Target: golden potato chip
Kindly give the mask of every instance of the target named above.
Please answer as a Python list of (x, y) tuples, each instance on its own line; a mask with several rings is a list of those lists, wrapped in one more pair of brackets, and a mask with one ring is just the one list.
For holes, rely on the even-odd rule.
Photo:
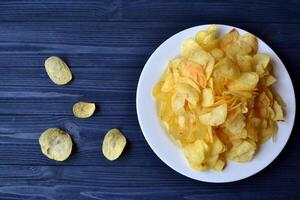
[(261, 122), (260, 118), (253, 117), (253, 118), (248, 119), (247, 124), (247, 136), (252, 140), (256, 142), (258, 141), (258, 135), (261, 125), (260, 127), (261, 123)]
[(161, 91), (166, 92), (168, 92), (172, 90), (174, 85), (174, 82), (172, 74), (168, 73), (165, 78), (164, 82), (161, 88)]
[(270, 56), (263, 53), (257, 53), (258, 46), (257, 39), (254, 35), (248, 33), (240, 35), (237, 30), (233, 29), (223, 37), (218, 37), (216, 26), (211, 26), (206, 30), (196, 33), (195, 39), (191, 38), (184, 41), (181, 47), (181, 54), (169, 62), (166, 70), (159, 81), (153, 88), (152, 92), (157, 104), (157, 112), (163, 126), (172, 139), (182, 149), (191, 168), (202, 171), (212, 169), (219, 172), (225, 168), (227, 159), (237, 162), (247, 162), (251, 160), (260, 144), (275, 136), (277, 129), (277, 121), (284, 120), (284, 100), (270, 87), (276, 82), (270, 62)]
[(246, 49), (250, 48), (250, 52), (248, 53), (254, 53), (254, 55), (257, 51), (258, 47), (258, 44), (257, 39), (253, 34), (247, 33), (244, 34), (239, 36), (238, 42), (240, 47), (242, 48), (240, 49)]
[(256, 143), (249, 139), (240, 139), (242, 140), (237, 140), (233, 142), (233, 146), (227, 154), (228, 159), (232, 160), (236, 162), (246, 162), (251, 161), (255, 153), (256, 147)]
[(73, 143), (70, 135), (64, 131), (60, 129), (56, 128), (49, 128), (43, 132), (39, 138), (39, 143), (43, 154), (49, 158), (58, 161), (63, 161), (67, 159), (70, 155), (72, 151), (72, 149)]
[(197, 84), (201, 87), (204, 88), (206, 87), (207, 82), (202, 65), (201, 65), (194, 63), (189, 63), (183, 68), (182, 72), (183, 76), (190, 78)]
[(200, 31), (197, 33), (195, 38), (196, 42), (198, 42), (199, 45), (206, 50), (210, 50), (218, 46), (218, 41), (216, 36), (217, 34), (217, 27), (214, 25), (210, 25), (207, 30), (203, 31)]
[(210, 88), (204, 88), (202, 92), (202, 106), (204, 107), (208, 107), (213, 105), (214, 103), (214, 97), (213, 90)]
[(238, 54), (237, 53), (236, 60), (238, 65), (241, 72), (249, 72), (253, 71), (253, 62), (254, 62), (252, 57), (248, 55)]
[(226, 164), (224, 160), (218, 159), (214, 167), (212, 168), (217, 171), (222, 171), (225, 166), (225, 164)]
[(84, 102), (78, 102), (73, 105), (73, 113), (75, 117), (80, 118), (88, 118), (92, 116), (96, 108), (95, 104), (94, 103)]
[(215, 65), (214, 73), (214, 77), (224, 77), (231, 80), (237, 79), (240, 75), (240, 71), (236, 64), (229, 59), (227, 58), (225, 58), (221, 60)]
[(277, 130), (277, 126), (276, 122), (270, 119), (268, 120), (262, 121), (267, 123), (266, 124), (262, 123), (262, 128), (261, 128), (258, 136), (260, 144), (261, 143), (263, 143), (270, 139), (272, 137), (273, 137)]
[(234, 43), (238, 40), (239, 36), (239, 34), (237, 30), (236, 29), (232, 29), (230, 32), (223, 36), (220, 40), (220, 46), (223, 50), (224, 49), (229, 45)]
[(205, 155), (208, 150), (208, 147), (204, 140), (198, 140), (193, 143), (187, 145), (183, 147), (183, 151), (187, 159), (192, 167), (195, 168), (201, 169), (201, 165), (205, 164), (204, 163)]
[(184, 57), (189, 57), (193, 52), (198, 51), (203, 49), (199, 46), (199, 45), (194, 39), (190, 38), (188, 39), (186, 39), (183, 43), (181, 47), (181, 55)]
[(114, 129), (109, 130), (105, 136), (102, 145), (102, 152), (105, 157), (109, 160), (112, 161), (117, 159), (122, 153), (125, 147), (127, 142), (125, 137), (119, 130), (114, 128)]
[(179, 83), (175, 84), (175, 90), (179, 93), (185, 95), (185, 99), (190, 103), (193, 105), (196, 105), (199, 99), (199, 93), (194, 88), (187, 84), (182, 83)]
[(268, 87), (272, 85), (277, 81), (275, 77), (271, 75), (268, 75), (264, 77), (261, 79), (263, 81), (263, 85), (266, 87)]
[(199, 117), (200, 122), (206, 125), (213, 126), (218, 126), (222, 124), (226, 120), (227, 114), (227, 104), (223, 104), (217, 107), (212, 109), (211, 112), (209, 112), (200, 116)]
[(47, 73), (49, 77), (55, 84), (60, 85), (64, 85), (71, 81), (72, 79), (72, 74), (69, 68), (63, 60), (58, 57), (54, 56), (50, 56), (52, 57), (47, 58), (45, 62), (45, 68)]
[(270, 57), (269, 55), (260, 53), (260, 54), (253, 55), (255, 56), (253, 58), (254, 62), (254, 66), (255, 70), (261, 78), (262, 76), (263, 78), (264, 72), (265, 74), (266, 69), (270, 62)]
[(254, 72), (243, 72), (239, 78), (235, 80), (234, 80), (228, 85), (228, 89), (233, 91), (246, 90), (251, 90), (255, 89), (256, 86), (259, 80), (259, 76)]
[(236, 112), (234, 113), (230, 113), (228, 114), (226, 122), (225, 121), (224, 126), (228, 131), (234, 135), (239, 133), (243, 130), (246, 125), (245, 120), (245, 116), (240, 112)]
[(223, 58), (224, 57), (224, 53), (221, 49), (217, 48), (213, 48), (215, 49), (211, 50), (211, 52), (210, 52), (213, 57), (217, 60), (219, 60)]
[[(201, 92), (199, 87), (191, 78), (187, 77), (178, 77), (176, 80), (176, 82), (181, 83), (187, 84), (191, 86), (195, 89), (196, 89), (196, 91), (200, 93)], [(172, 85), (172, 89), (173, 87), (175, 85)]]
[(199, 51), (197, 51), (192, 54), (189, 58), (189, 60), (198, 64), (201, 65), (204, 70), (206, 79), (207, 80), (209, 79), (212, 73), (214, 67), (215, 61), (213, 56), (212, 56), (207, 52), (203, 50)]
[(272, 119), (275, 121), (280, 121), (284, 120), (284, 116), (282, 107), (281, 107), (277, 101), (275, 100), (273, 104), (273, 108), (275, 113), (275, 115)]

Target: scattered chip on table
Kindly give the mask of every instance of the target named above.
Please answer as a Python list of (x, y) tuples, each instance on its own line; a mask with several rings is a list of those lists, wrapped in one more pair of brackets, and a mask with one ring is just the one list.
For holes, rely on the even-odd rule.
[(48, 128), (48, 129), (44, 131), (41, 135), (39, 139), (39, 143), (43, 154), (49, 158), (58, 161), (63, 161), (67, 159), (70, 155), (72, 151), (72, 149), (73, 143), (70, 135), (64, 131), (58, 128)]

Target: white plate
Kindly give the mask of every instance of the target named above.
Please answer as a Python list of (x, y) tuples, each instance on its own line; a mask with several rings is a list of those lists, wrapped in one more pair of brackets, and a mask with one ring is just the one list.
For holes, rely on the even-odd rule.
[[(283, 98), (287, 105), (285, 109), (286, 121), (278, 123), (278, 132), (274, 143), (270, 140), (261, 146), (261, 148), (255, 156), (253, 160), (247, 163), (240, 164), (229, 162), (223, 172), (216, 172), (211, 170), (207, 172), (202, 172), (191, 169), (188, 164), (183, 154), (181, 149), (174, 144), (167, 135), (161, 126), (159, 120), (156, 110), (156, 105), (152, 93), (152, 88), (154, 84), (158, 82), (162, 74), (166, 69), (168, 61), (179, 55), (182, 42), (189, 37), (193, 37), (198, 31), (206, 29), (210, 25), (202, 25), (193, 27), (180, 32), (168, 39), (155, 50), (146, 63), (140, 77), (137, 89), (136, 103), (138, 119), (143, 133), (149, 145), (160, 159), (170, 167), (179, 173), (188, 177), (205, 182), (213, 182), (217, 183), (237, 181), (248, 177), (255, 174), (263, 169), (273, 161), (280, 153), (286, 144), (290, 136), (293, 127), (295, 116), (295, 96), (293, 86), (289, 75), (283, 63), (272, 49), (265, 43), (258, 38), (259, 47), (258, 52), (263, 52), (270, 55), (273, 63), (275, 76), (279, 79), (275, 86), (276, 89)], [(230, 31), (234, 27), (225, 25), (217, 25), (220, 34), (222, 35)], [(246, 33), (246, 31), (236, 27), (240, 34)]]

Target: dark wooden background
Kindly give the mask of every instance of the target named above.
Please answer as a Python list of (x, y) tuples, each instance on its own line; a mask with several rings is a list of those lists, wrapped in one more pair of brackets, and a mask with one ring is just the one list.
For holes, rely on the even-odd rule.
[[(93, 1), (38, 1), (0, 1), (0, 199), (22, 200), (53, 199), (65, 200), (78, 199), (127, 199), (154, 199), (221, 200), (256, 199), (271, 200), (282, 199), (288, 200), (300, 199), (300, 152), (299, 125), (297, 117), (293, 133), (287, 146), (276, 160), (263, 171), (252, 177), (235, 183), (219, 184), (212, 184), (195, 181), (178, 174), (166, 166), (153, 152), (144, 139), (137, 120), (135, 104), (136, 89), (139, 76), (148, 57), (163, 41), (177, 32), (192, 26), (210, 23), (219, 23), (233, 25), (250, 31), (268, 43), (280, 56), (291, 75), (297, 95), (300, 85), (300, 1), (295, 0), (273, 1), (188, 1), (175, 0), (169, 1), (156, 0), (124, 1), (119, 0)], [(41, 154), (37, 138), (47, 127), (60, 127), (66, 129), (73, 136), (76, 147), (75, 153), (66, 162), (57, 162), (48, 159)], [(115, 162), (106, 161), (100, 152), (101, 142), (106, 131), (115, 127), (120, 128), (127, 136), (129, 144), (123, 156)], [(46, 75), (43, 64), (45, 59), (53, 54), (63, 58), (70, 66), (75, 79), (68, 85), (60, 87), (53, 84)], [(72, 104), (80, 100), (96, 102), (99, 109), (92, 118), (85, 120), (74, 119), (71, 112)]]

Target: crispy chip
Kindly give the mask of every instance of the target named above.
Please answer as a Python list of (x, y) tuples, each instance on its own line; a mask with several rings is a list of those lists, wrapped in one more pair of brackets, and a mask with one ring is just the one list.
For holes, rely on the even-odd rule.
[(199, 117), (200, 122), (201, 122), (206, 125), (211, 126), (217, 126), (221, 125), (225, 121), (227, 114), (227, 104), (223, 104), (217, 107), (212, 109), (211, 112), (209, 112), (200, 116)]
[(259, 80), (259, 76), (254, 72), (243, 72), (239, 78), (233, 81), (228, 85), (228, 89), (233, 91), (246, 90), (251, 90), (255, 89), (256, 86)]
[(102, 152), (105, 157), (109, 160), (112, 161), (117, 159), (122, 153), (126, 145), (126, 139), (124, 135), (117, 129), (112, 129), (108, 131), (104, 138), (102, 146)]
[(58, 161), (63, 161), (67, 159), (70, 155), (72, 151), (72, 149), (73, 143), (70, 135), (64, 131), (60, 129), (56, 128), (49, 128), (42, 133), (39, 139), (39, 143), (43, 154), (49, 158)]
[(52, 56), (48, 58), (47, 58), (45, 62), (45, 68), (47, 73), (49, 77), (55, 84), (60, 85), (64, 85), (71, 81), (72, 79), (72, 74), (69, 68), (63, 60), (56, 56)]
[(199, 45), (206, 50), (210, 50), (218, 46), (218, 41), (216, 36), (217, 34), (217, 27), (214, 25), (210, 25), (208, 29), (204, 31), (200, 31), (197, 33), (195, 38), (196, 42), (198, 42)]
[(205, 76), (207, 81), (209, 79), (212, 73), (214, 67), (215, 61), (214, 59), (209, 53), (202, 50), (203, 51), (197, 51), (190, 56), (189, 59), (189, 60), (198, 64), (201, 65), (201, 66), (204, 70)]
[(84, 102), (78, 102), (73, 105), (73, 113), (75, 117), (80, 118), (88, 118), (92, 116), (96, 108), (95, 104), (94, 103)]
[(190, 38), (186, 40), (185, 40), (182, 45), (181, 48), (181, 55), (184, 57), (189, 57), (193, 52), (198, 51), (203, 49), (199, 46), (199, 45), (194, 39)]
[(214, 97), (213, 90), (210, 88), (204, 88), (202, 92), (202, 106), (204, 107), (208, 107), (213, 105), (214, 103)]
[(236, 162), (246, 162), (250, 161), (253, 157), (255, 153), (256, 147), (256, 143), (249, 139), (240, 139), (242, 140), (237, 140), (233, 142), (233, 146), (227, 154), (228, 158), (228, 159), (232, 160)]
[(240, 71), (237, 65), (229, 59), (227, 58), (225, 58), (221, 60), (215, 65), (214, 76), (215, 77), (224, 77), (228, 79), (233, 80), (237, 79), (240, 75)]

